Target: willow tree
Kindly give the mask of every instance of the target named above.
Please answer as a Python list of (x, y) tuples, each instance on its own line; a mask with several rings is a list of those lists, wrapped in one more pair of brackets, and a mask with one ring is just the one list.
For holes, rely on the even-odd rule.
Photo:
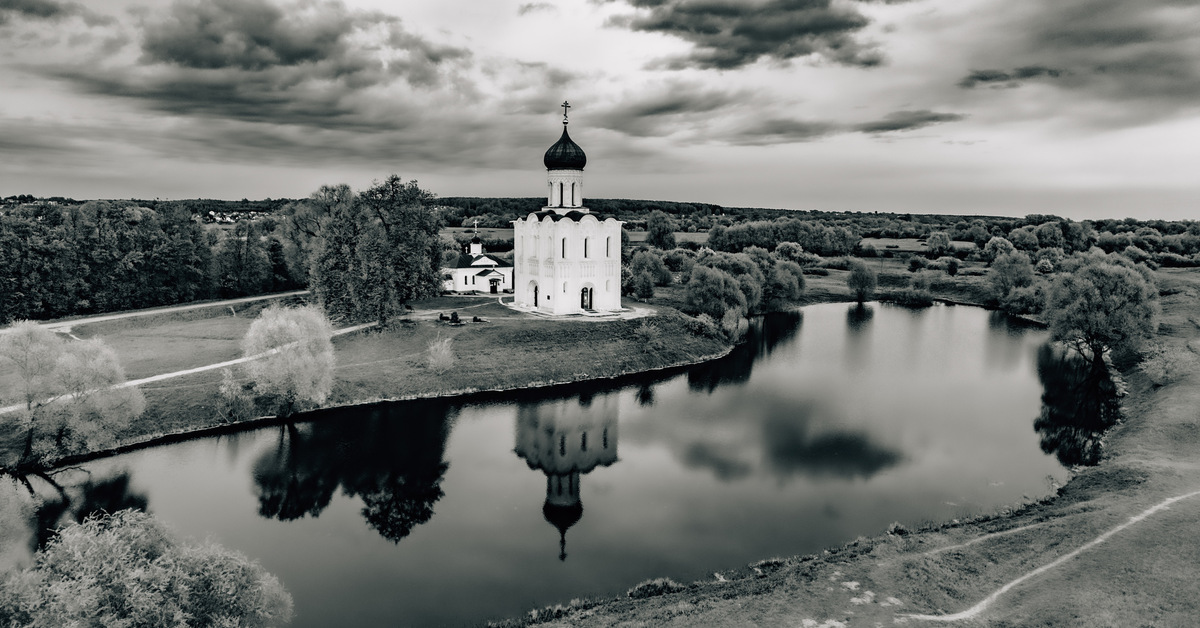
[(1088, 255), (1073, 272), (1060, 274), (1050, 288), (1046, 311), (1052, 337), (1067, 344), (1095, 363), (1101, 363), (1106, 350), (1132, 347), (1156, 331), (1159, 308), (1157, 288), (1152, 280), (1128, 262), (1123, 262), (1115, 256)]

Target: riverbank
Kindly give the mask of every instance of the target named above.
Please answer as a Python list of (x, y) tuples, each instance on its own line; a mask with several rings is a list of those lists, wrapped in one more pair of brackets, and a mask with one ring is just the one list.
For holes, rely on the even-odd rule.
[[(414, 312), (383, 330), (370, 329), (335, 337), (335, 384), (329, 399), (318, 410), (387, 401), (456, 396), (550, 386), (683, 367), (721, 357), (733, 348), (724, 339), (690, 332), (683, 317), (670, 308), (647, 307), (654, 316), (623, 319), (545, 319), (500, 306), (494, 297), (442, 297), (415, 304)], [(155, 319), (75, 321), (71, 332), (81, 338), (100, 337), (116, 350), (130, 380), (208, 365), (239, 358), (241, 339), (264, 304), (259, 303), (228, 314), (210, 312), (206, 318), (193, 312)], [(147, 446), (279, 422), (272, 416), (229, 424), (219, 416), (220, 370), (210, 370), (141, 386), (147, 409), (117, 436), (117, 447), (63, 459), (66, 464)], [(428, 361), (428, 345), (436, 339), (450, 339), (455, 360), (445, 370), (432, 368)], [(465, 323), (452, 326), (438, 317), (456, 311)], [(234, 367), (235, 380), (245, 382), (245, 376)], [(20, 440), (10, 434), (8, 450)], [(0, 373), (0, 382), (15, 375)]]
[[(1076, 469), (1072, 479), (1053, 496), (969, 521), (954, 521), (913, 532), (899, 528), (814, 555), (768, 559), (744, 567), (715, 571), (712, 578), (692, 583), (651, 582), (632, 588), (628, 597), (605, 600), (581, 600), (537, 611), (499, 625), (592, 626), (692, 626), (707, 625), (804, 626), (978, 625), (999, 626), (1193, 626), (1200, 609), (1194, 583), (1200, 575), (1200, 534), (1193, 525), (1200, 512), (1200, 467), (1193, 459), (1200, 442), (1200, 375), (1196, 369), (1177, 372), (1174, 380), (1159, 386), (1136, 365), (1121, 369), (1128, 391), (1122, 402), (1124, 421), (1105, 435), (1105, 459), (1097, 466)], [(1163, 310), (1158, 340), (1167, 346), (1200, 354), (1200, 273), (1193, 271), (1158, 271)]]

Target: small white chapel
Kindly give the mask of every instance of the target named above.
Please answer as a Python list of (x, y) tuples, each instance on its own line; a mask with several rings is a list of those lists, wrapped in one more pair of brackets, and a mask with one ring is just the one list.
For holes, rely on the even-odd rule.
[(548, 203), (542, 210), (514, 221), (514, 302), (519, 306), (554, 315), (621, 311), (621, 222), (610, 217), (601, 221), (583, 205), (583, 171), (587, 160), (583, 150), (570, 137), (567, 131), (569, 103), (564, 102), (563, 132), (559, 140), (546, 151), (544, 158), (548, 181)]

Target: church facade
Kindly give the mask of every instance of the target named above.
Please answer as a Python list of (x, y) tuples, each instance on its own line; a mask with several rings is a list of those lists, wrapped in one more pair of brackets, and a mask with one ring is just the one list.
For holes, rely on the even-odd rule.
[[(554, 315), (613, 312), (621, 309), (621, 222), (611, 218), (600, 220), (583, 205), (583, 172), (587, 158), (581, 148), (571, 140), (567, 131), (568, 118), (564, 112), (562, 137), (545, 152), (544, 163), (547, 170), (547, 205), (541, 210), (514, 221), (514, 302), (519, 306)], [(564, 102), (564, 111), (570, 106)]]

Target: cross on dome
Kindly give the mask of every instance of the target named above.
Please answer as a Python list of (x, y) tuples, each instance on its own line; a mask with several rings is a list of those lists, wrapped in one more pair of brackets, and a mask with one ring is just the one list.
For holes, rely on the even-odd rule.
[(568, 109), (572, 107), (566, 99), (561, 106), (564, 110), (564, 117), (563, 124), (566, 125), (568, 124)]

